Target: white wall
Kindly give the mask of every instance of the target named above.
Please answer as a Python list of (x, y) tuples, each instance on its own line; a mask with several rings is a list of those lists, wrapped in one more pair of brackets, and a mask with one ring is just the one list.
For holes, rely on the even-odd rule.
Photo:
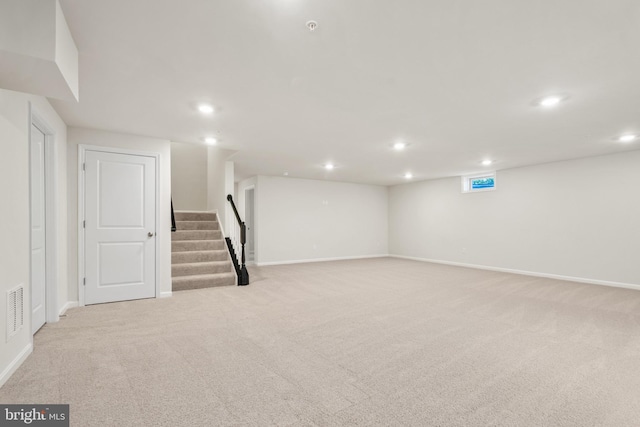
[(250, 178), (243, 180), (237, 183), (235, 198), (239, 213), (240, 213), (243, 219), (246, 218), (245, 206), (245, 190), (250, 187), (257, 187), (257, 177), (255, 176)]
[[(32, 342), (30, 314), (30, 295), (29, 291), (30, 269), (29, 147), (29, 134), (30, 124), (29, 103), (38, 115), (50, 126), (54, 133), (52, 150), (55, 164), (55, 174), (54, 191), (58, 203), (56, 211), (58, 239), (56, 245), (58, 256), (57, 278), (58, 286), (58, 310), (62, 309), (67, 302), (66, 237), (66, 184), (65, 180), (66, 168), (66, 126), (45, 98), (0, 89), (0, 146), (2, 150), (0, 157), (0, 185), (3, 202), (0, 211), (0, 289), (0, 386), (4, 382), (30, 352)], [(7, 291), (21, 284), (25, 286), (25, 324), (22, 330), (8, 342), (6, 341)]]
[(170, 207), (171, 187), (171, 142), (166, 140), (80, 128), (68, 128), (68, 196), (69, 280), (69, 297), (78, 301), (78, 175), (78, 144), (86, 145), (121, 148), (135, 151), (159, 153), (160, 157), (159, 164), (159, 193), (160, 224), (157, 229), (158, 246), (160, 253), (160, 294), (167, 294), (171, 292), (171, 211)]
[[(223, 229), (226, 237), (231, 235), (232, 226), (234, 228), (234, 223), (237, 224), (237, 219), (235, 219), (235, 214), (231, 205), (227, 199), (228, 195), (236, 196), (236, 188), (234, 176), (235, 176), (235, 164), (231, 161), (226, 161), (225, 164), (224, 192), (225, 210), (225, 215), (223, 223), (224, 225)], [(236, 202), (234, 199), (234, 205)]]
[(313, 180), (258, 176), (255, 195), (256, 210), (255, 214), (256, 252), (256, 260), (258, 264), (384, 255), (388, 254), (388, 203), (388, 187)]
[(56, 40), (55, 35), (57, 2), (53, 0), (28, 0), (26, 1), (6, 1), (0, 2), (0, 50), (37, 58), (55, 59), (55, 50)]
[(226, 183), (227, 177), (227, 159), (236, 152), (215, 147), (208, 147), (208, 165), (207, 188), (207, 210), (217, 210), (221, 222), (225, 230), (227, 226), (226, 215), (227, 203), (226, 199), (227, 193), (227, 187)]
[[(256, 213), (258, 209), (257, 203), (257, 177), (255, 176), (236, 183), (234, 199), (241, 217), (243, 221), (247, 221), (245, 193), (246, 188), (254, 187), (254, 197), (256, 198), (254, 201), (254, 222), (253, 226), (254, 246), (254, 258), (252, 262), (257, 261), (257, 241), (259, 237), (257, 233), (257, 220)], [(246, 224), (250, 226), (251, 224)]]
[[(58, 1), (56, 0), (56, 5), (55, 38), (56, 42), (55, 55), (55, 62), (59, 69), (62, 76), (68, 85), (75, 99), (79, 101), (79, 54), (72, 35), (66, 21), (64, 14)], [(37, 0), (39, 4), (42, 1)]]
[(459, 177), (394, 186), (389, 189), (390, 254), (561, 276), (593, 281), (640, 285), (640, 150), (618, 154), (498, 171), (496, 191), (461, 195)]
[(207, 199), (208, 147), (201, 145), (171, 142), (171, 183), (173, 203), (175, 210), (184, 210), (207, 211)]
[(79, 96), (78, 79), (78, 51), (60, 6), (58, 0), (20, 0), (20, 1), (0, 1), (0, 64), (0, 86), (6, 89), (61, 99), (73, 102), (77, 101)]

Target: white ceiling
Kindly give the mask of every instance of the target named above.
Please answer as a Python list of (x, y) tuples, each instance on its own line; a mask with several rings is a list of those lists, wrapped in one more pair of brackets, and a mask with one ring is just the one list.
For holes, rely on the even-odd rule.
[[(335, 180), (389, 185), (404, 182), (402, 175), (411, 170), (417, 180), (479, 172), (483, 158), (494, 158), (496, 169), (638, 149), (640, 142), (621, 144), (611, 139), (624, 132), (640, 132), (640, 3), (636, 0), (490, 0), (481, 2), (470, 0), (60, 0), (80, 54), (80, 103), (54, 101), (54, 106), (69, 125), (159, 137), (181, 142), (200, 143), (203, 136), (214, 133), (222, 147), (239, 151), (235, 156), (237, 179), (259, 174)], [(556, 109), (546, 110), (532, 104), (536, 98), (559, 92), (570, 97)], [(194, 107), (202, 101), (210, 101), (218, 111), (211, 117), (203, 117)], [(411, 145), (403, 152), (394, 152), (390, 145), (400, 137)], [(320, 24), (313, 33), (304, 24), (312, 18)], [(331, 160), (337, 168), (329, 173), (321, 166)]]

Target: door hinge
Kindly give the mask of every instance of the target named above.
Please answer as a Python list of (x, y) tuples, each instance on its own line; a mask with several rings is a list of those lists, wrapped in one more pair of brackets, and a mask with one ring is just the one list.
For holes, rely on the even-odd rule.
[(86, 278), (87, 277), (83, 278), (83, 286), (86, 286)]
[(86, 222), (87, 221), (83, 220), (83, 228), (86, 228)]
[(86, 163), (83, 163), (82, 168), (83, 171), (86, 171)]

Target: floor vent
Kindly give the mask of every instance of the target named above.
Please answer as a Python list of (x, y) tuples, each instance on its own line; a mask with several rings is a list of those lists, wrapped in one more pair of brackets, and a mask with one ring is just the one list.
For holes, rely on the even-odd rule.
[(24, 326), (24, 287), (21, 285), (7, 292), (7, 341), (19, 331)]

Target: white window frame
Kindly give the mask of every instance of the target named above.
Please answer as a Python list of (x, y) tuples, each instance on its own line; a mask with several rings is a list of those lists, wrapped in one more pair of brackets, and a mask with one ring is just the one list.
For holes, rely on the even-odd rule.
[[(462, 193), (474, 193), (479, 192), (494, 191), (497, 187), (497, 179), (495, 170), (494, 171), (486, 172), (467, 175), (461, 177), (461, 187)], [(471, 181), (480, 178), (493, 178), (494, 182), (494, 186), (490, 188), (473, 189), (471, 185)]]

